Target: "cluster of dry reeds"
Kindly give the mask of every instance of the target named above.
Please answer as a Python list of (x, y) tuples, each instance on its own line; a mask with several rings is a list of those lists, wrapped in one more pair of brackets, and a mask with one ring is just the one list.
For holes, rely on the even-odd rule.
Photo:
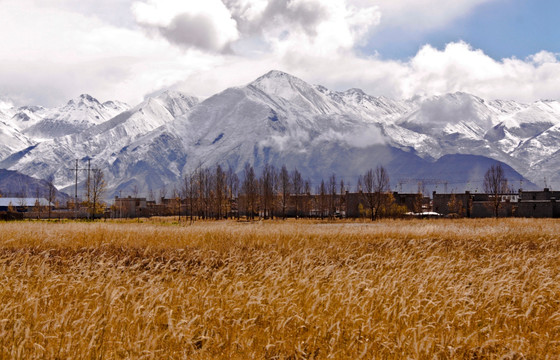
[(532, 359), (559, 358), (560, 349), (560, 223), (550, 220), (508, 220), (477, 221), (386, 221), (374, 223), (319, 224), (307, 222), (266, 223), (202, 222), (189, 226), (158, 224), (76, 223), (57, 224), (25, 222), (0, 224), (0, 358), (65, 358), (290, 359), (405, 359)]

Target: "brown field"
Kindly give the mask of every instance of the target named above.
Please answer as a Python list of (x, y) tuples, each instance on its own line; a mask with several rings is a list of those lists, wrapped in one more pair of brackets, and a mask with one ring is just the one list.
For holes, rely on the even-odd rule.
[(267, 222), (263, 223), (202, 222), (189, 226), (153, 221), (149, 223), (54, 223), (34, 222), (0, 223), (0, 359), (83, 359), (328, 359), (560, 359), (560, 221), (510, 219), (506, 220), (385, 221), (366, 223)]

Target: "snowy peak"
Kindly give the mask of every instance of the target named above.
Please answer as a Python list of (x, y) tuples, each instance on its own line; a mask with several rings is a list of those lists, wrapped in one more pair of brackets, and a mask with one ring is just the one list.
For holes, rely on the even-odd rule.
[(269, 95), (275, 96), (290, 101), (299, 99), (299, 98), (308, 96), (316, 91), (313, 87), (304, 81), (298, 78), (283, 72), (275, 70), (273, 70), (255, 80), (249, 84), (249, 87), (255, 88)]
[[(556, 101), (540, 101), (529, 105), (513, 101), (487, 100), (461, 92), (436, 96), (417, 96), (408, 100), (397, 100), (369, 95), (360, 89), (335, 91), (319, 85), (312, 85), (287, 73), (273, 70), (244, 86), (230, 88), (203, 101), (176, 91), (166, 91), (150, 97), (130, 110), (126, 104), (115, 101), (100, 102), (86, 93), (55, 109), (21, 108), (13, 111), (5, 131), (10, 139), (20, 136), (19, 140), (4, 151), (21, 148), (30, 141), (17, 131), (16, 122), (26, 134), (35, 136), (29, 147), (1, 162), (3, 166), (44, 177), (56, 173), (59, 185), (66, 186), (72, 183), (66, 168), (76, 158), (94, 157), (97, 167), (105, 169), (110, 190), (124, 189), (136, 183), (142, 189), (171, 185), (200, 164), (210, 167), (220, 164), (241, 170), (246, 161), (257, 168), (267, 163), (308, 169), (319, 177), (333, 173), (348, 174), (374, 166), (374, 161), (395, 161), (395, 171), (427, 168), (429, 162), (455, 154), (483, 155), (504, 162), (534, 181), (541, 180), (545, 165), (552, 169), (546, 176), (550, 179), (560, 174), (560, 162), (543, 164), (543, 160), (560, 154), (560, 103)], [(423, 177), (448, 176), (426, 172)], [(416, 175), (395, 173), (395, 177)], [(36, 139), (49, 139), (37, 145)]]
[[(280, 71), (273, 70), (257, 79), (246, 87), (249, 91), (255, 91), (258, 95), (264, 95), (261, 100), (272, 107), (277, 106), (277, 111), (290, 113), (294, 114), (303, 112), (315, 116), (329, 116), (335, 114), (341, 115), (349, 109), (343, 109), (344, 105), (340, 101), (340, 94), (329, 90), (322, 86), (316, 85), (311, 85), (296, 77)], [(286, 117), (294, 119), (293, 114)]]
[(16, 129), (5, 122), (0, 120), (0, 161), (15, 152), (23, 149), (27, 147), (32, 145), (32, 142), (23, 134)]
[(95, 98), (87, 94), (81, 94), (78, 98), (72, 99), (64, 106), (57, 109), (53, 109), (52, 115), (54, 115), (53, 118), (65, 119), (71, 122), (75, 122), (81, 118), (96, 123), (100, 123), (109, 119), (115, 116), (119, 113), (130, 108), (126, 104), (118, 102), (107, 102), (102, 104)]
[(254, 81), (250, 84), (256, 85), (260, 83), (269, 82), (281, 82), (279, 83), (286, 82), (304, 82), (304, 81), (290, 74), (277, 70), (272, 70), (259, 77)]
[(101, 104), (97, 99), (87, 94), (83, 94), (78, 97), (70, 100), (63, 106), (59, 108), (47, 109), (35, 111), (31, 109), (24, 110), (19, 112), (19, 117), (15, 120), (26, 135), (38, 140), (51, 139), (67, 135), (79, 133), (91, 127), (102, 123), (114, 117), (129, 108), (125, 103), (112, 101)]
[(174, 117), (182, 116), (201, 101), (196, 97), (190, 96), (180, 92), (176, 91), (168, 90), (154, 98), (159, 101), (167, 110)]
[(548, 129), (558, 126), (560, 123), (560, 103), (556, 101), (538, 101), (529, 105), (520, 104), (512, 106), (511, 101), (508, 107), (514, 111), (504, 111), (501, 107), (499, 117), (501, 121), (488, 132), (486, 138), (495, 141), (500, 141), (503, 145), (507, 153), (512, 151), (523, 142), (531, 138), (539, 136)]
[(457, 133), (462, 134), (468, 133), (468, 136), (483, 136), (495, 123), (495, 114), (493, 110), (489, 108), (484, 100), (472, 95), (463, 93), (455, 93), (431, 97), (420, 101), (418, 109), (408, 116), (399, 121), (400, 125), (410, 130), (425, 134), (436, 135)]
[(116, 112), (116, 113), (120, 113), (129, 109), (131, 109), (129, 105), (123, 102), (117, 101), (107, 101), (102, 104), (105, 108), (110, 109)]
[(24, 106), (17, 109), (14, 114), (9, 121), (9, 123), (20, 131), (24, 131), (28, 128), (34, 125), (38, 122), (43, 119), (47, 111), (46, 109), (40, 106)]
[(263, 93), (289, 112), (308, 112), (322, 118), (326, 117), (344, 119), (351, 121), (364, 121), (368, 123), (384, 123), (393, 122), (399, 117), (411, 112), (411, 102), (394, 100), (381, 97), (376, 97), (366, 94), (362, 89), (354, 88), (342, 92), (332, 91), (321, 85), (311, 85), (296, 77), (280, 71), (273, 70), (248, 85), (248, 89), (256, 89)]
[(81, 106), (99, 106), (101, 105), (99, 101), (90, 95), (88, 94), (81, 94), (80, 96), (74, 99), (69, 100), (67, 104), (67, 106), (72, 106), (76, 105)]
[(10, 104), (7, 104), (0, 101), (0, 121), (6, 121), (14, 115), (17, 110)]
[[(121, 160), (117, 158), (119, 154), (128, 154), (128, 146), (133, 142), (150, 133), (174, 119), (172, 112), (177, 115), (185, 115), (198, 100), (178, 92), (168, 92), (155, 97), (149, 98), (130, 110), (123, 111), (113, 118), (78, 132), (64, 136), (44, 140), (32, 147), (25, 149), (22, 153), (23, 157), (17, 154), (5, 160), (0, 167), (18, 168), (27, 173), (43, 178), (55, 175), (58, 186), (64, 187), (72, 184), (65, 167), (75, 159), (94, 158), (95, 167), (112, 170), (106, 174), (108, 182), (113, 182), (115, 177), (119, 180), (128, 176), (126, 167), (119, 168), (118, 164)], [(86, 109), (109, 113), (105, 108), (113, 108), (117, 111), (128, 106), (115, 101), (102, 103), (86, 96), (81, 96), (66, 104), (63, 108), (57, 110), (59, 114), (66, 114), (72, 111), (76, 113), (80, 111), (87, 115)], [(132, 156), (136, 162), (140, 159), (135, 152)], [(60, 120), (58, 123), (64, 123), (65, 129), (70, 125)], [(44, 118), (41, 124), (47, 124), (49, 120)], [(57, 122), (50, 121), (51, 129)], [(38, 168), (37, 161), (45, 165)]]

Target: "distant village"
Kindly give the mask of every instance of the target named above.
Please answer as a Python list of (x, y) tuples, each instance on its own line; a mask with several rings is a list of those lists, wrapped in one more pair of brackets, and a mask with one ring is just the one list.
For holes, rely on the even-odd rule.
[(501, 217), (560, 218), (560, 191), (552, 191), (546, 188), (541, 191), (510, 191), (500, 165), (490, 167), (484, 177), (484, 193), (438, 193), (434, 191), (428, 196), (420, 190), (416, 193), (399, 193), (390, 190), (388, 175), (383, 167), (369, 170), (358, 179), (356, 191), (348, 191), (343, 181), (337, 182), (335, 174), (312, 189), (310, 181), (305, 181), (297, 170), (289, 172), (284, 165), (280, 170), (266, 165), (261, 176), (257, 177), (252, 167), (247, 165), (241, 181), (232, 171), (224, 171), (218, 166), (215, 170), (199, 169), (185, 178), (181, 190), (174, 189), (170, 197), (161, 190), (157, 201), (151, 190), (148, 197), (133, 195), (121, 197), (117, 196), (108, 204), (102, 201), (104, 188), (103, 173), (94, 181), (87, 181), (84, 198), (79, 200), (76, 192), (74, 199), (62, 204), (52, 197), (52, 190), (46, 198), (37, 193), (36, 197), (14, 196), (0, 197), (0, 220), (35, 219), (98, 219), (139, 218), (161, 216), (174, 216), (185, 221), (193, 221), (205, 219), (234, 219), (243, 220), (301, 218), (332, 219), (349, 218), (353, 219), (410, 218), (478, 218)]

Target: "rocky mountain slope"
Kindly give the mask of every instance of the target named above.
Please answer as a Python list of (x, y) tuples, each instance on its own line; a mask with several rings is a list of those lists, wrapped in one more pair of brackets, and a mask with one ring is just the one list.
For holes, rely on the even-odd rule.
[(78, 97), (70, 100), (64, 106), (49, 109), (39, 106), (26, 106), (15, 109), (10, 109), (11, 115), (10, 119), (6, 121), (14, 128), (24, 134), (32, 140), (38, 142), (47, 139), (51, 139), (70, 134), (79, 133), (91, 127), (102, 123), (121, 113), (129, 108), (127, 104), (116, 101), (110, 101), (101, 103), (90, 95), (83, 94)]
[[(198, 103), (198, 99), (175, 92), (164, 92), (158, 96), (150, 98), (133, 108), (125, 111), (109, 120), (90, 127), (79, 133), (42, 141), (22, 151), (15, 153), (3, 161), (0, 167), (15, 169), (27, 174), (31, 174), (42, 179), (54, 174), (56, 186), (70, 191), (73, 183), (73, 178), (69, 169), (74, 165), (74, 159), (84, 159), (92, 158), (94, 166), (107, 171), (115, 162), (117, 155), (126, 152), (129, 144), (144, 135), (183, 114)], [(110, 188), (114, 178), (107, 172)]]
[[(39, 197), (49, 199), (49, 183), (45, 180), (40, 180), (20, 173), (15, 171), (0, 169), (0, 188), (2, 197), (25, 197), (34, 198)], [(53, 199), (62, 203), (70, 200), (70, 196), (57, 190), (55, 190)]]
[[(136, 186), (142, 191), (176, 185), (183, 176), (200, 166), (210, 167), (220, 164), (241, 173), (246, 161), (259, 171), (265, 163), (297, 169), (316, 183), (334, 173), (351, 185), (355, 185), (356, 177), (369, 168), (381, 165), (388, 167), (394, 186), (413, 183), (418, 179), (430, 179), (457, 191), (466, 189), (482, 191), (481, 182), (484, 172), (494, 160), (505, 163), (512, 186), (525, 188), (537, 185), (559, 186), (560, 161), (556, 155), (560, 152), (560, 101), (540, 101), (529, 105), (510, 101), (487, 100), (463, 93), (398, 100), (370, 96), (358, 89), (339, 92), (307, 83), (286, 73), (271, 71), (247, 85), (228, 89), (199, 103), (197, 99), (174, 92), (163, 93), (111, 118), (90, 116), (106, 105), (83, 96), (71, 103), (87, 107), (86, 129), (80, 130), (81, 122), (69, 122), (68, 129), (37, 126), (46, 120), (43, 108), (18, 109), (17, 114), (27, 114), (29, 126), (22, 125), (24, 116), (10, 118), (13, 128), (32, 142), (31, 146), (18, 145), (13, 153), (0, 162), (0, 166), (43, 178), (54, 173), (57, 185), (64, 188), (72, 185), (72, 177), (67, 168), (72, 166), (73, 159), (93, 158), (93, 165), (105, 170), (111, 196), (121, 190), (127, 191)], [(39, 135), (54, 138), (39, 141)]]

